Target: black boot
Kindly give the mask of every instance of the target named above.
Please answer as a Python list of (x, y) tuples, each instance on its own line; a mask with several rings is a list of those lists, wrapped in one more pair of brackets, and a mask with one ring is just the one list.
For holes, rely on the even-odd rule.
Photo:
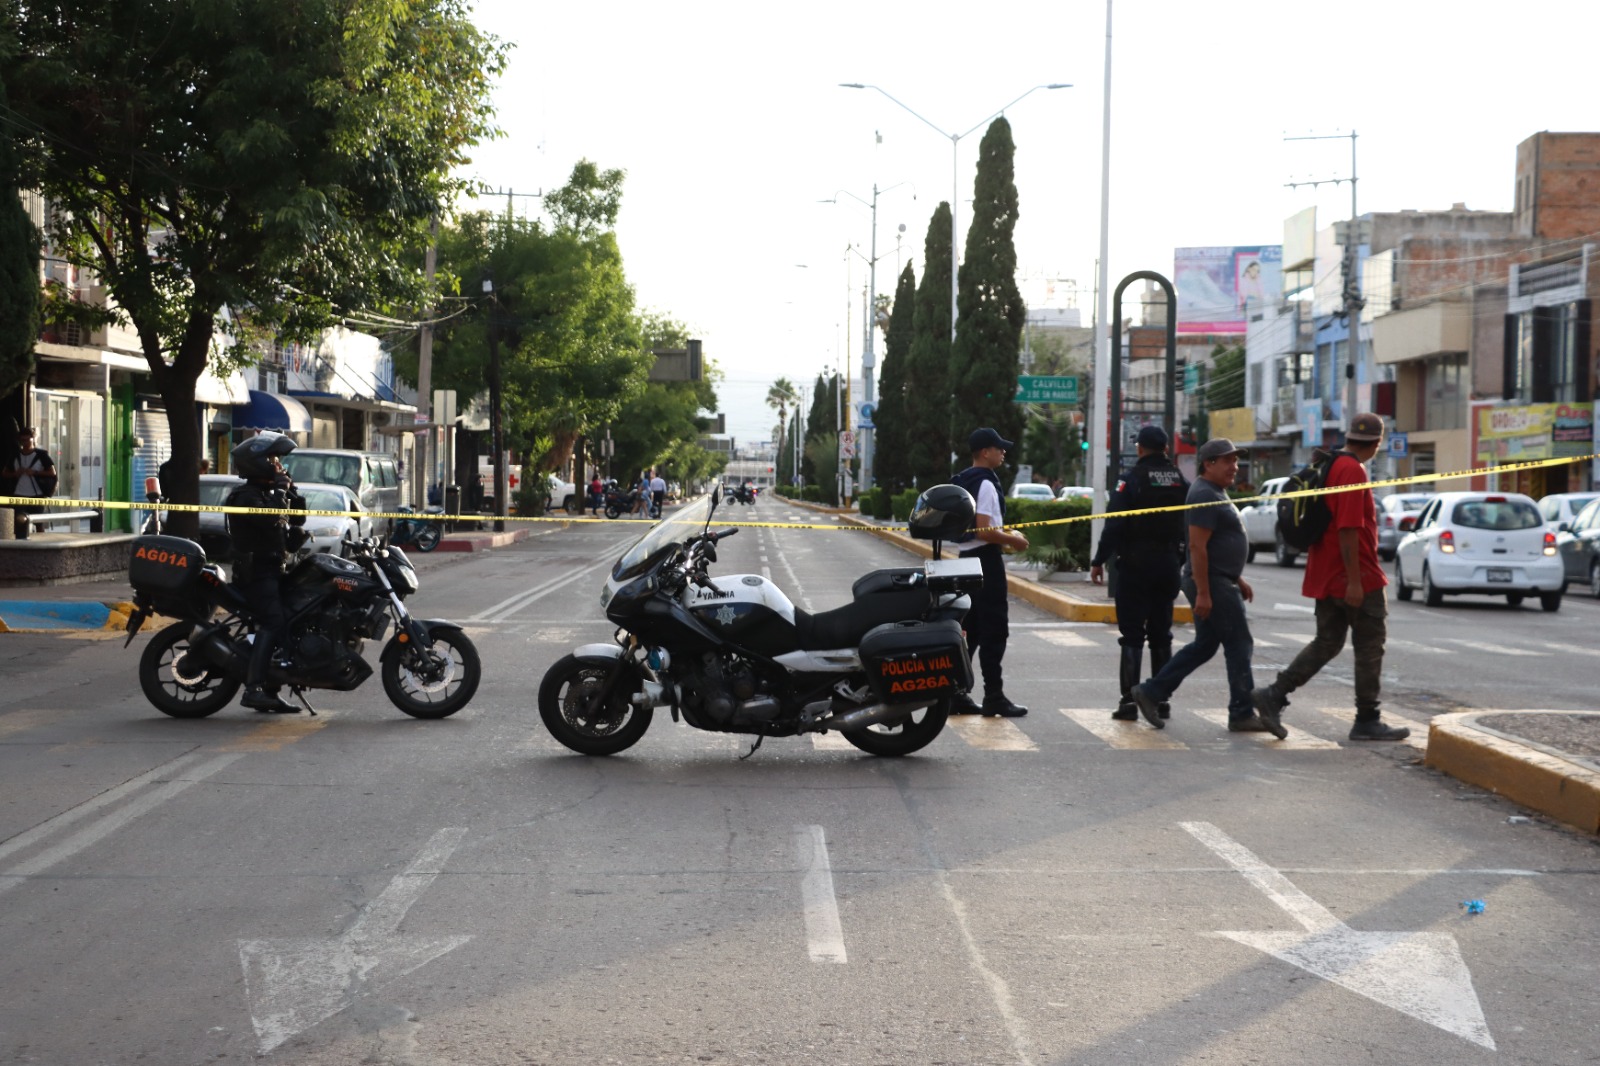
[[(1152, 645), (1151, 650), (1151, 677), (1155, 676), (1172, 657), (1171, 644), (1160, 647)], [(1169, 719), (1171, 710), (1169, 702), (1162, 702), (1157, 706), (1160, 719)]]
[(991, 692), (987, 690), (981, 708), (981, 713), (987, 717), (1004, 717), (1011, 718), (1025, 716), (1028, 712), (1027, 708), (1014, 703), (998, 690)]
[(1132, 688), (1140, 682), (1143, 654), (1143, 645), (1134, 647), (1122, 646), (1120, 650), (1120, 701), (1118, 707), (1111, 716), (1114, 720), (1125, 721), (1137, 721), (1139, 716), (1137, 706), (1133, 701), (1131, 692)]
[(259, 684), (248, 685), (241, 701), (243, 706), (263, 713), (284, 714), (298, 714), (302, 709), (282, 699), (275, 690), (270, 692)]
[(958, 693), (950, 699), (949, 715), (971, 715), (980, 713), (980, 709), (968, 693)]

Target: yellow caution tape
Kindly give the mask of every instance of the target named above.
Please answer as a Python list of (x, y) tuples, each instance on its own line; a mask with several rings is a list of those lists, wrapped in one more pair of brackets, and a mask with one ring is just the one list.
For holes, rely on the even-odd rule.
[[(407, 520), (429, 523), (495, 522), (608, 524), (614, 520), (595, 517), (452, 514), (433, 512), (355, 512), (349, 511), (278, 509), (219, 505), (190, 505), (165, 502), (158, 503), (7, 496), (0, 496), (0, 506), (49, 506), (85, 509), (306, 516)], [(1271, 500), (1306, 498), (1345, 492), (1505, 474), (1600, 459), (1600, 454), (1529, 461), (1449, 473), (1420, 475), (1315, 489), (1290, 491), (1274, 495)], [(1247, 505), (1269, 498), (1260, 495), (1207, 502), (1096, 513), (1007, 525), (1006, 529), (1021, 529), (1125, 517), (1174, 512), (1226, 504)], [(798, 529), (871, 532), (884, 527), (782, 522), (745, 521), (722, 519), (718, 525), (747, 528)], [(684, 520), (670, 515), (661, 520), (669, 523)]]

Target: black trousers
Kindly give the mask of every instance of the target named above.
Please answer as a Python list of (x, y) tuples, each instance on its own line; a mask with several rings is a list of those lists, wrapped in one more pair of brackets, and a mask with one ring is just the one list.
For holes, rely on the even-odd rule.
[(962, 558), (978, 558), (984, 577), (983, 586), (973, 599), (973, 605), (965, 619), (968, 653), (977, 659), (981, 670), (986, 698), (998, 698), (1002, 693), (1002, 665), (1009, 634), (1009, 605), (1003, 549), (997, 544), (987, 544), (971, 552), (962, 553)]
[(1169, 653), (1173, 642), (1172, 623), (1175, 601), (1180, 591), (1180, 566), (1176, 553), (1171, 551), (1128, 552), (1118, 557), (1115, 600), (1120, 637), (1119, 644), (1124, 648), (1141, 649), (1147, 644), (1155, 653)]
[(261, 685), (273, 651), (283, 634), (286, 622), (281, 593), (280, 575), (276, 568), (263, 567), (264, 573), (257, 574), (253, 570), (234, 582), (236, 590), (245, 598), (258, 624), (247, 675), (246, 685)]

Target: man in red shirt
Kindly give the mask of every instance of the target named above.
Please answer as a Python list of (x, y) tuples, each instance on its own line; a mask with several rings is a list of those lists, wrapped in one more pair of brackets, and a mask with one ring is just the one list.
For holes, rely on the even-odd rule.
[[(1252, 691), (1251, 700), (1259, 716), (1276, 725), (1289, 694), (1307, 683), (1342, 650), (1349, 633), (1354, 652), (1355, 721), (1348, 738), (1354, 741), (1399, 741), (1409, 737), (1409, 728), (1387, 726), (1380, 718), (1380, 680), (1386, 636), (1386, 578), (1378, 561), (1376, 507), (1371, 489), (1353, 489), (1324, 496), (1333, 518), (1321, 539), (1309, 550), (1301, 594), (1315, 600), (1316, 636), (1269, 685)], [(1352, 418), (1343, 450), (1336, 453), (1326, 479), (1327, 487), (1364, 485), (1369, 481), (1365, 467), (1381, 448), (1384, 427), (1380, 416), (1363, 412)]]

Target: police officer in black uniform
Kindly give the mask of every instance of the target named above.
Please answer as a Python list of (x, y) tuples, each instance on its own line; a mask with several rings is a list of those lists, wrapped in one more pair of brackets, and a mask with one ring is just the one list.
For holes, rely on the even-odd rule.
[[(225, 517), (234, 548), (233, 583), (248, 603), (258, 623), (242, 704), (265, 713), (298, 713), (300, 708), (281, 699), (275, 686), (269, 690), (262, 681), (286, 622), (279, 583), (289, 554), (309, 539), (303, 528), (305, 517), (273, 514), (229, 514)], [(225, 501), (226, 506), (303, 510), (306, 505), (280, 462), (296, 448), (292, 438), (268, 431), (257, 434), (236, 446), (231, 453), (233, 472), (247, 481), (231, 491)]]
[[(1144, 644), (1150, 647), (1152, 676), (1171, 658), (1173, 606), (1180, 589), (1181, 550), (1185, 535), (1183, 512), (1175, 511), (1162, 514), (1107, 518), (1091, 567), (1091, 581), (1102, 584), (1105, 564), (1114, 557), (1117, 563), (1115, 602), (1120, 634), (1120, 703), (1111, 718), (1133, 722), (1140, 717), (1130, 691), (1140, 682)], [(1137, 435), (1137, 462), (1122, 474), (1108, 501), (1108, 513), (1184, 504), (1190, 484), (1167, 456), (1168, 436), (1160, 426), (1146, 425)], [(1168, 718), (1171, 708), (1163, 703), (1159, 716)]]

